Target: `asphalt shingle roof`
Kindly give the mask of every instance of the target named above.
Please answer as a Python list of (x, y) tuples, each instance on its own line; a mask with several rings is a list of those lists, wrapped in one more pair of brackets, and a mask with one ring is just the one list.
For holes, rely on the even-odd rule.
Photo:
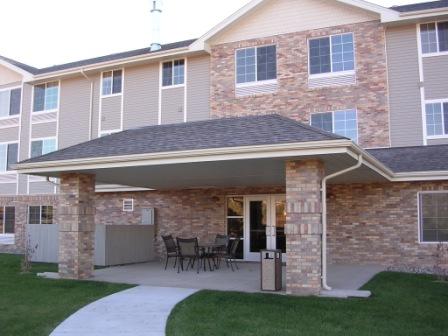
[(441, 8), (448, 7), (448, 0), (441, 0), (439, 1), (435, 1), (420, 3), (397, 6), (394, 6), (390, 8), (392, 9), (401, 12), (409, 12), (425, 10), (437, 9)]
[(151, 51), (150, 48), (145, 48), (139, 49), (107, 55), (99, 57), (82, 60), (59, 65), (56, 65), (39, 69), (19, 62), (9, 58), (2, 56), (0, 58), (34, 75), (38, 75), (52, 72), (57, 71), (91, 65), (98, 63), (117, 60), (124, 59), (130, 57), (138, 56), (143, 55), (185, 47), (191, 45), (196, 39), (191, 39), (189, 40), (181, 41), (173, 43), (167, 44), (162, 45), (160, 50), (155, 51)]
[(27, 160), (20, 163), (32, 163), (76, 159), (166, 152), (259, 145), (265, 145), (289, 143), (347, 139), (341, 136), (333, 134), (276, 114), (271, 115), (216, 119), (175, 124), (151, 126), (127, 130), (107, 136), (99, 138), (38, 157)]
[(371, 149), (367, 151), (371, 154), (394, 172), (411, 172), (434, 171), (444, 171), (448, 170), (448, 145), (433, 145), (429, 146), (401, 147), (378, 149)]

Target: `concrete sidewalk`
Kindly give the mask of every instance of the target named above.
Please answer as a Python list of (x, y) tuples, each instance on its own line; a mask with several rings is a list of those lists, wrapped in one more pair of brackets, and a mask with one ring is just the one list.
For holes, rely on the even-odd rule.
[(52, 332), (50, 336), (77, 336), (81, 335), (86, 336), (92, 336), (96, 335), (107, 336), (125, 335), (141, 336), (145, 335), (152, 336), (160, 336), (165, 335), (165, 329), (168, 316), (176, 304), (197, 291), (193, 289), (139, 286), (106, 297), (94, 302), (79, 310), (64, 321)]

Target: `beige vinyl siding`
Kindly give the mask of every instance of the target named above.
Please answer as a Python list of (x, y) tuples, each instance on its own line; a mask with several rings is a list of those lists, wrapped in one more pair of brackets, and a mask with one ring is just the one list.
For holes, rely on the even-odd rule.
[(19, 174), (18, 177), (18, 194), (21, 195), (26, 194), (27, 192), (27, 185), (28, 177), (27, 175)]
[(184, 87), (176, 87), (174, 88), (166, 88), (162, 90), (162, 124), (180, 123), (184, 121)]
[(425, 91), (425, 100), (440, 99), (444, 99), (448, 98), (448, 55), (444, 56), (430, 57), (423, 58), (424, 79)]
[(411, 146), (423, 144), (423, 131), (421, 105), (419, 83), (419, 68), (416, 29), (415, 24), (410, 26), (387, 28), (386, 33), (386, 38), (388, 59), (389, 88), (391, 132), (391, 140), (392, 146)]
[[(22, 84), (22, 82), (18, 81), (19, 82), (14, 82), (2, 85), (0, 85), (0, 90), (8, 89), (11, 88), (20, 87)], [(1, 73), (0, 75), (1, 77)]]
[(0, 183), (0, 195), (15, 195), (17, 190), (17, 186), (16, 183)]
[(37, 138), (56, 137), (57, 131), (57, 123), (55, 122), (50, 122), (46, 123), (32, 124), (32, 133), (31, 138), (33, 139)]
[(268, 1), (243, 18), (221, 33), (212, 40), (212, 44), (218, 44), (245, 40), (262, 37), (267, 37), (282, 34), (336, 26), (369, 21), (380, 19), (378, 15), (355, 7), (339, 3), (332, 0), (277, 0), (275, 1)]
[(7, 127), (9, 128), (4, 128), (0, 129), (0, 143), (5, 142), (17, 142), (19, 139), (19, 127)]
[(156, 125), (158, 122), (158, 112), (159, 106), (158, 102), (159, 96), (159, 63), (142, 66), (125, 68), (124, 85), (124, 129), (146, 126), (147, 125)]
[(33, 195), (40, 194), (53, 194), (54, 192), (55, 186), (51, 183), (44, 181), (40, 181), (36, 182), (29, 182), (29, 194)]
[(187, 121), (205, 120), (210, 118), (210, 56), (201, 56), (201, 57), (188, 58), (187, 71)]
[(22, 80), (22, 76), (18, 73), (9, 69), (8, 68), (1, 65), (0, 66), (0, 86), (7, 84), (15, 83), (19, 82), (19, 84)]
[(440, 139), (428, 139), (427, 142), (428, 145), (437, 145), (448, 144), (448, 138), (442, 138)]
[(65, 80), (61, 82), (61, 92), (59, 118), (59, 131), (58, 148), (60, 149), (74, 145), (78, 143), (84, 142), (89, 140), (89, 124), (90, 102), (90, 81), (82, 77)]
[(122, 95), (117, 95), (119, 96), (115, 96), (100, 98), (102, 99), (101, 114), (101, 130), (103, 131), (119, 129), (121, 128), (121, 107)]
[[(22, 108), (22, 112), (21, 116), (22, 122), (20, 135), (19, 154), (19, 160), (21, 161), (29, 158), (30, 140), (29, 138), (30, 134), (30, 119), (32, 96), (32, 86), (24, 83), (23, 91)], [(18, 194), (27, 194), (27, 176), (19, 174), (18, 179)]]

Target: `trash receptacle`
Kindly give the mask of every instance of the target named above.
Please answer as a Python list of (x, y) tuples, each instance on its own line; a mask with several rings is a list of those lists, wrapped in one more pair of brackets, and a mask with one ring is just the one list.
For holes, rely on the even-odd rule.
[(282, 289), (282, 250), (260, 250), (261, 260), (261, 291), (278, 291)]

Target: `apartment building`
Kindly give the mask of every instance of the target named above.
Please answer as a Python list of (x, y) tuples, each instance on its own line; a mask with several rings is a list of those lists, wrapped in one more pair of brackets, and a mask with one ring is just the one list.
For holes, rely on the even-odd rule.
[[(159, 50), (141, 49), (40, 69), (0, 56), (0, 229), (1, 251), (15, 251), (23, 249), (26, 225), (51, 225), (74, 221), (109, 224), (140, 224), (143, 207), (156, 209), (155, 251), (162, 256), (161, 234), (199, 235), (205, 240), (224, 232), (244, 240), (239, 257), (256, 261), (260, 248), (280, 248), (287, 259), (288, 289), (290, 293), (319, 291), (325, 271), (321, 258), (328, 253), (329, 262), (379, 263), (400, 268), (429, 267), (436, 242), (448, 240), (447, 208), (448, 136), (448, 1), (439, 1), (389, 8), (354, 0), (255, 0), (198, 39), (162, 45)], [(59, 257), (63, 277), (89, 277), (93, 258), (85, 257), (77, 271), (69, 266), (83, 252), (69, 244), (74, 239), (92, 245), (91, 230), (80, 227), (60, 230)], [(90, 205), (73, 204), (67, 195), (93, 200)], [(325, 195), (320, 192), (326, 177), (334, 174)], [(311, 257), (304, 263), (302, 256), (312, 250)], [(72, 218), (81, 211), (87, 218)], [(252, 218), (258, 213), (270, 218)]]

